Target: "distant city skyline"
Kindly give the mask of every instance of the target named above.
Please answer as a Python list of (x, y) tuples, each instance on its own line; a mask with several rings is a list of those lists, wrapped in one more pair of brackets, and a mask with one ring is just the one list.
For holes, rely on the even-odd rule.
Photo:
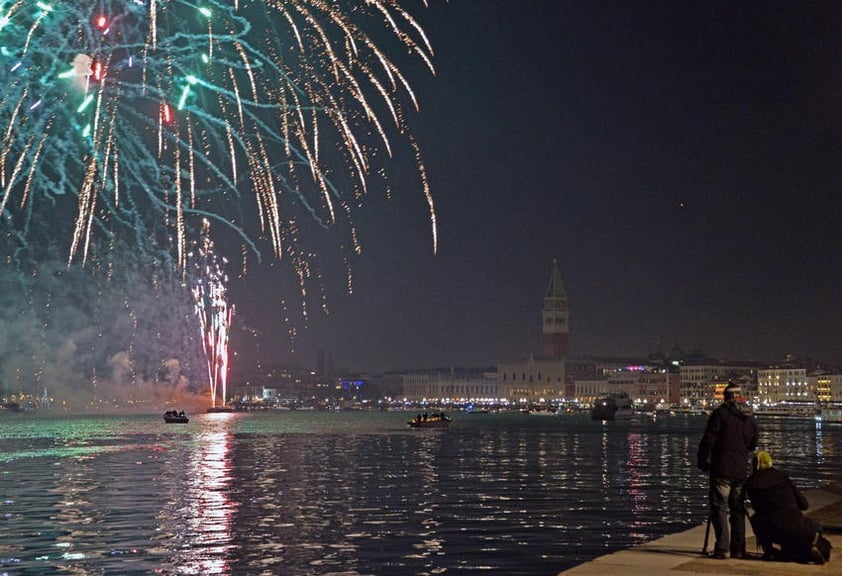
[[(697, 356), (724, 361), (734, 361), (755, 362), (768, 365), (779, 364), (789, 361), (813, 361), (826, 368), (842, 370), (842, 363), (828, 358), (823, 358), (810, 353), (798, 354), (787, 352), (747, 357), (742, 357), (732, 353), (714, 354), (702, 348), (685, 346), (680, 343), (662, 344), (655, 341), (650, 349), (637, 353), (624, 353), (607, 350), (581, 350), (569, 356), (573, 358), (626, 358), (630, 360), (641, 360), (657, 357), (671, 358), (677, 356), (691, 357)], [(534, 347), (518, 357), (500, 358), (487, 363), (454, 362), (443, 364), (432, 363), (402, 366), (394, 366), (381, 370), (372, 370), (356, 368), (337, 364), (333, 356), (344, 357), (342, 349), (334, 350), (318, 347), (311, 358), (305, 358), (301, 355), (293, 355), (291, 364), (314, 370), (318, 370), (321, 365), (329, 366), (334, 370), (350, 372), (369, 372), (373, 373), (409, 370), (433, 370), (451, 367), (468, 368), (496, 368), (498, 364), (533, 357), (546, 357), (546, 343), (542, 344), (540, 306), (538, 312), (531, 314), (534, 325)], [(577, 349), (575, 327), (570, 333), (568, 342)], [(247, 363), (257, 363), (257, 358), (245, 354)], [(265, 366), (272, 366), (265, 358), (261, 363)], [(570, 305), (573, 309), (572, 313), (575, 317), (575, 305)]]

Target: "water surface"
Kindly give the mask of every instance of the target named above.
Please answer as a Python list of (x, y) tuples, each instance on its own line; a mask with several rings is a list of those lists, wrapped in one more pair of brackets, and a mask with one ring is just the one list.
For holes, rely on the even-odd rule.
[[(347, 575), (476, 574), (551, 575), (599, 555), (700, 524), (706, 516), (706, 478), (695, 469), (695, 450), (705, 422), (702, 416), (640, 417), (628, 422), (593, 422), (585, 415), (553, 417), (512, 414), (457, 414), (448, 430), (415, 430), (405, 427), (411, 413), (359, 412), (277, 412), (195, 415), (187, 425), (164, 424), (160, 415), (76, 417), (3, 414), (0, 418), (0, 574), (98, 574)], [(803, 488), (818, 487), (840, 476), (841, 425), (819, 427), (812, 421), (762, 419), (762, 444)]]

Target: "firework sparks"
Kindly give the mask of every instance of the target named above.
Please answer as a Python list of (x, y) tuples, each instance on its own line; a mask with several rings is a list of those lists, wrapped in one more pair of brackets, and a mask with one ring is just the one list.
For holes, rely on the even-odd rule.
[[(52, 219), (70, 209), (74, 211), (69, 258), (84, 258), (97, 230), (110, 237), (125, 229), (137, 244), (155, 243), (172, 247), (179, 266), (186, 267), (186, 233), (206, 217), (233, 229), (256, 254), (260, 252), (242, 217), (241, 195), (253, 194), (256, 228), (278, 258), (290, 251), (290, 228), (298, 215), (306, 215), (327, 226), (351, 214), (350, 207), (369, 191), (370, 181), (379, 171), (377, 150), (392, 154), (394, 135), (406, 134), (404, 107), (417, 109), (416, 97), (400, 68), (366, 31), (373, 22), (386, 27), (388, 40), (415, 55), (432, 72), (432, 49), (419, 23), (395, 0), (362, 0), (338, 3), (321, 0), (243, 0), (233, 3), (210, 0), (197, 4), (185, 1), (103, 0), (96, 2), (0, 1), (0, 122), (4, 123), (0, 153), (0, 209), (7, 225), (25, 231), (29, 223)], [(436, 242), (434, 209), (420, 155), (416, 154), (419, 178), (430, 210), (434, 251)], [(351, 181), (341, 190), (330, 177), (342, 171)]]
[(227, 299), (227, 277), (224, 271), (225, 260), (220, 261), (214, 252), (213, 244), (210, 238), (210, 223), (205, 219), (196, 253), (192, 255), (197, 279), (192, 289), (196, 314), (199, 320), (203, 349), (207, 363), (212, 407), (217, 407), (217, 397), (222, 407), (227, 404), (227, 383), (229, 354), (228, 346), (234, 311), (234, 307), (229, 305)]

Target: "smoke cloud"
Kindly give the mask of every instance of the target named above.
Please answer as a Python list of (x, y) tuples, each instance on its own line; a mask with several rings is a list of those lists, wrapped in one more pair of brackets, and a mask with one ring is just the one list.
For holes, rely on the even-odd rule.
[(180, 280), (177, 274), (150, 274), (131, 269), (69, 266), (61, 261), (46, 261), (27, 270), (8, 264), (0, 268), (0, 396), (37, 407), (46, 396), (51, 410), (73, 412), (158, 411), (167, 406), (194, 407), (207, 405), (207, 378), (198, 325), (189, 289)]

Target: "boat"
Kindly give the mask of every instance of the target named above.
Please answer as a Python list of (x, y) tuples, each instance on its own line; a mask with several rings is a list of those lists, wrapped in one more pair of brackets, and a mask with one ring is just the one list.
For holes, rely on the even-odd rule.
[(629, 420), (634, 414), (634, 407), (629, 397), (623, 394), (610, 394), (594, 403), (591, 413), (591, 420)]
[(189, 419), (183, 411), (169, 410), (163, 414), (163, 416), (165, 423), (188, 423)]
[(767, 405), (763, 404), (759, 405), (753, 407), (753, 416), (758, 417), (797, 418), (812, 419), (816, 418), (816, 405), (812, 403), (780, 402), (781, 403)]
[(709, 416), (709, 412), (702, 408), (698, 406), (671, 405), (668, 410), (669, 414), (674, 415)]
[(419, 414), (414, 418), (408, 421), (407, 425), (412, 428), (446, 428), (451, 424), (452, 420), (450, 417), (442, 412), (435, 412), (428, 415), (427, 413)]
[(555, 409), (547, 408), (533, 408), (525, 410), (526, 414), (534, 416), (557, 416), (557, 413)]

